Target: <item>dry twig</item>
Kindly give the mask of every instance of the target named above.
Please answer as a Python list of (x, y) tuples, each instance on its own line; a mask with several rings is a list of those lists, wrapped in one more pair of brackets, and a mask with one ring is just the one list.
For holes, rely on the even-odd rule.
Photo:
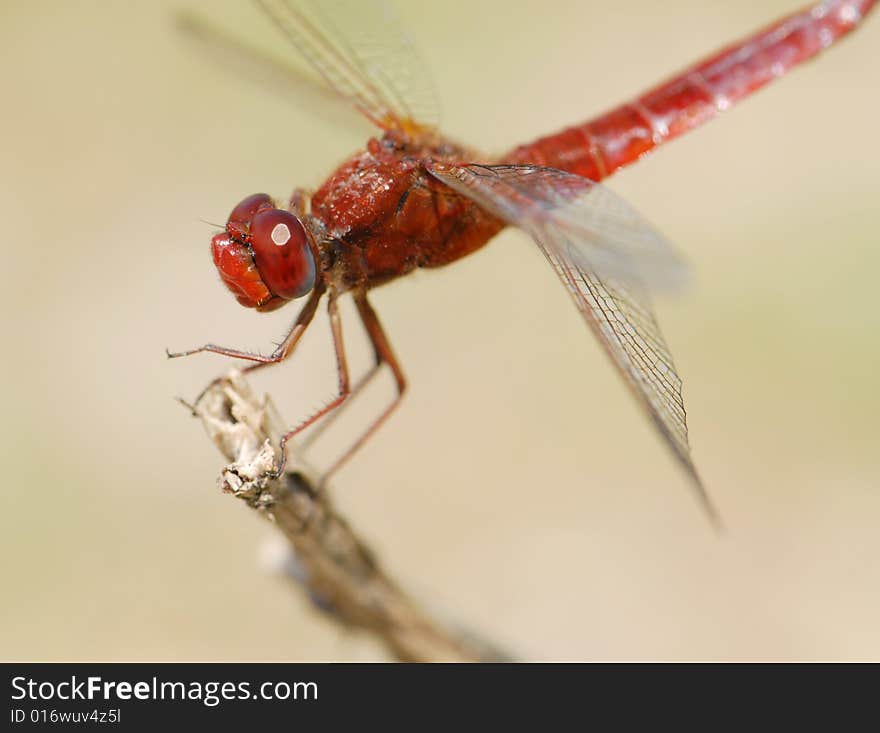
[(338, 623), (373, 634), (401, 661), (478, 661), (506, 659), (506, 655), (474, 635), (452, 631), (427, 615), (383, 570), (373, 553), (332, 506), (326, 491), (317, 492), (303, 464), (293, 454), (288, 462), (293, 471), (278, 479), (270, 477), (276, 461), (275, 447), (284, 424), (268, 397), (256, 398), (239, 371), (233, 371), (205, 394), (196, 411), (213, 441), (231, 463), (221, 472), (220, 488), (238, 497), (275, 524), (284, 535), (293, 552), (291, 577), (295, 577), (316, 605)]

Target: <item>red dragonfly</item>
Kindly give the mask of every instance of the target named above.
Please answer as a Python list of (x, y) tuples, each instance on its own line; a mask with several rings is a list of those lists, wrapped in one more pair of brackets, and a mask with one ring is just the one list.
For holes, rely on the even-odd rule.
[[(396, 396), (361, 436), (328, 470), (324, 479), (342, 465), (392, 413), (406, 389), (405, 375), (367, 295), (370, 290), (415, 270), (446, 265), (478, 249), (509, 224), (521, 228), (534, 239), (637, 400), (689, 477), (709, 515), (716, 516), (691, 459), (680, 380), (650, 305), (648, 291), (681, 283), (684, 268), (666, 240), (626, 203), (598, 182), (659, 146), (710, 119), (856, 28), (877, 0), (829, 0), (797, 12), (699, 62), (664, 83), (597, 118), (491, 158), (464, 147), (439, 134), (434, 97), (418, 57), (386, 6), (354, 9), (354, 4), (284, 0), (261, 0), (259, 6), (328, 85), (383, 132), (340, 166), (313, 194), (297, 189), (284, 209), (264, 193), (246, 197), (231, 212), (224, 231), (212, 237), (213, 260), (225, 285), (242, 305), (267, 313), (303, 296), (306, 302), (282, 342), (269, 356), (210, 344), (169, 357), (212, 352), (253, 362), (245, 372), (283, 361), (293, 352), (326, 293), (340, 387), (337, 396), (282, 437), (278, 474), (283, 470), (287, 441), (346, 403), (386, 364), (396, 382)], [(350, 292), (375, 352), (375, 364), (357, 384), (351, 384), (337, 302)]]

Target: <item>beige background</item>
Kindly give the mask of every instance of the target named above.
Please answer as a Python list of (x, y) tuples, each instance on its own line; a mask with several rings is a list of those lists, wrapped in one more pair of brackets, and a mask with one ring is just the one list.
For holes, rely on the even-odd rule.
[[(399, 414), (335, 482), (337, 499), (389, 562), (424, 598), (534, 659), (875, 659), (880, 657), (880, 532), (878, 226), (880, 16), (846, 42), (725, 116), (610, 181), (678, 245), (694, 265), (695, 287), (657, 307), (684, 380), (695, 459), (727, 522), (728, 533), (714, 537), (678, 471), (634, 406), (548, 268), (522, 235), (510, 231), (467, 261), (378, 290), (373, 296), (413, 385)], [(368, 127), (313, 94), (284, 93), (236, 73), (174, 30), (174, 11), (184, 3), (4, 2), (0, 11), (0, 78), (2, 82), (3, 359), (2, 486), (0, 493), (0, 657), (22, 659), (381, 659), (371, 642), (339, 633), (260, 564), (260, 547), (272, 530), (214, 487), (221, 458), (172, 397), (192, 394), (225, 366), (218, 356), (167, 363), (162, 350), (213, 341), (265, 350), (282, 333), (294, 309), (263, 316), (239, 308), (220, 285), (207, 256), (211, 229), (243, 195), (262, 190), (284, 197), (294, 185), (313, 186), (371, 133)], [(719, 46), (795, 8), (797, 1), (474, 2), (398, 3), (436, 79), (448, 134), (495, 151), (600, 112)], [(331, 394), (334, 377), (326, 323), (319, 320), (296, 360), (257, 380), (292, 421)], [(249, 3), (209, 3), (213, 20), (252, 40), (272, 32)], [(354, 336), (354, 361), (363, 364), (364, 345)], [(367, 410), (384, 398), (381, 388), (366, 398)]]

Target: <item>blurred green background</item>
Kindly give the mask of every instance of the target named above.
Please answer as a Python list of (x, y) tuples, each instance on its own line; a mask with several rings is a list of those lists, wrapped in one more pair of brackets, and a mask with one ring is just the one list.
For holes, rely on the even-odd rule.
[[(415, 275), (375, 292), (373, 299), (410, 378), (411, 390), (398, 414), (335, 480), (335, 497), (395, 572), (424, 599), (532, 659), (875, 659), (880, 657), (880, 434), (878, 252), (880, 16), (837, 48), (609, 182), (673, 240), (692, 262), (695, 286), (680, 298), (658, 302), (658, 314), (684, 380), (694, 457), (729, 529), (715, 536), (680, 475), (539, 255), (522, 234), (507, 231), (484, 250), (449, 268)], [(5, 2), (0, 9), (0, 76), (4, 93), (0, 211), (4, 223), (2, 487), (0, 494), (0, 657), (18, 659), (381, 659), (383, 651), (364, 638), (340, 633), (263, 566), (259, 553), (273, 529), (215, 488), (222, 459), (173, 396), (191, 397), (227, 364), (212, 355), (168, 363), (163, 350), (214, 342), (266, 350), (296, 309), (261, 315), (240, 308), (218, 282), (207, 251), (212, 229), (244, 195), (263, 190), (284, 198), (294, 186), (313, 187), (372, 133), (365, 124), (315, 95), (261, 84), (210, 55), (174, 27), (175, 12), (190, 7), (250, 41), (285, 48), (249, 3)], [(440, 91), (447, 134), (496, 152), (602, 112), (700, 57), (796, 8), (797, 1), (473, 2), (397, 3)], [(295, 361), (255, 380), (292, 422), (331, 394), (335, 379), (326, 321), (318, 320)], [(352, 359), (362, 366), (367, 353), (357, 334)], [(385, 398), (381, 386), (364, 404), (376, 406)]]

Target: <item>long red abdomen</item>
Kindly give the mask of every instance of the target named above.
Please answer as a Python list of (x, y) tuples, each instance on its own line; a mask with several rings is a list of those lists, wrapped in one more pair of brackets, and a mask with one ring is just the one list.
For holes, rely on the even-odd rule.
[(561, 169), (598, 181), (649, 152), (656, 147), (702, 124), (795, 66), (813, 57), (858, 26), (877, 0), (828, 0), (780, 20), (764, 30), (726, 48), (639, 97), (593, 120), (517, 148), (504, 158), (504, 162), (537, 164)]

